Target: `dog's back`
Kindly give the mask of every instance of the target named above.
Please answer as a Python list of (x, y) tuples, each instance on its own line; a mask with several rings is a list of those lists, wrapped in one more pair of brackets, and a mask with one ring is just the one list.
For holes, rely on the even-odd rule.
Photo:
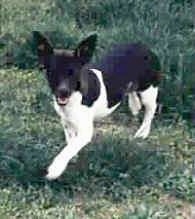
[(160, 80), (160, 64), (156, 55), (146, 47), (144, 45), (137, 43), (133, 43), (135, 44), (130, 44), (117, 46), (101, 60), (97, 67), (102, 72), (107, 91), (109, 108), (120, 101), (123, 97), (125, 92), (139, 91), (143, 91), (147, 89), (151, 85), (157, 86)]

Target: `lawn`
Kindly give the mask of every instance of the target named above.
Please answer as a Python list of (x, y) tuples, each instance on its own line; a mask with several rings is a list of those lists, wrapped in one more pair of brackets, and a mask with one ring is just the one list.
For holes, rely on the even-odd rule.
[[(194, 101), (195, 67), (194, 63), (195, 53), (194, 41), (195, 37), (192, 0), (92, 0), (36, 0), (32, 1), (22, 0), (2, 0), (1, 9), (0, 50), (0, 218), (25, 218), (106, 219), (192, 219), (191, 208), (195, 202), (194, 197), (195, 186), (192, 177), (195, 154), (195, 129), (191, 123), (192, 109), (195, 105)], [(98, 33), (97, 47), (93, 59), (97, 60), (114, 44), (122, 42), (136, 42), (141, 41), (157, 54), (161, 63), (163, 80), (160, 86), (159, 101), (162, 107), (161, 113), (158, 112), (152, 125), (152, 132), (147, 140), (133, 139), (133, 135), (140, 124), (142, 115), (137, 118), (133, 117), (125, 104), (109, 117), (96, 124), (96, 132), (92, 142), (81, 151), (70, 163), (66, 171), (57, 181), (51, 182), (44, 179), (43, 174), (44, 170), (65, 144), (64, 134), (61, 125), (53, 107), (52, 98), (43, 74), (37, 70), (37, 61), (32, 34), (32, 30), (38, 30), (47, 35), (56, 48), (74, 48), (77, 43), (85, 37), (92, 33)]]
[(125, 105), (110, 117), (96, 124), (96, 132), (92, 143), (84, 148), (77, 157), (72, 160), (63, 176), (57, 181), (49, 182), (43, 178), (43, 170), (64, 145), (64, 138), (63, 131), (52, 105), (52, 99), (45, 80), (43, 74), (36, 70), (21, 70), (16, 68), (0, 69), (0, 137), (0, 218), (42, 218), (91, 219), (95, 218), (100, 219), (118, 218), (123, 219), (164, 219), (189, 219), (193, 200), (192, 161), (194, 150), (192, 137), (193, 131), (192, 127), (178, 115), (173, 114), (168, 117), (161, 115), (156, 115), (151, 134), (147, 140), (136, 140), (132, 138), (140, 122), (140, 118), (133, 118)]

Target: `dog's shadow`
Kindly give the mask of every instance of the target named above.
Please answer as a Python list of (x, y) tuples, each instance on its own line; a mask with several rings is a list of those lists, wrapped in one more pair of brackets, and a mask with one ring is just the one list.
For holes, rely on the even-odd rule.
[[(119, 124), (115, 124), (117, 127), (115, 131), (112, 124), (112, 129), (108, 131), (110, 125), (99, 128), (91, 144), (87, 146), (80, 152), (78, 157), (73, 159), (69, 164), (63, 175), (57, 180), (49, 182), (44, 177), (44, 170), (47, 162), (48, 165), (51, 161), (55, 154), (50, 153), (45, 144), (37, 144), (33, 147), (24, 147), (19, 145), (14, 148), (10, 148), (11, 152), (7, 156), (2, 156), (1, 163), (1, 176), (3, 179), (0, 184), (3, 187), (15, 182), (25, 188), (32, 187), (40, 189), (46, 185), (55, 195), (57, 190), (58, 191), (68, 194), (76, 192), (80, 189), (90, 196), (90, 194), (100, 194), (111, 198), (116, 201), (129, 195), (127, 191), (136, 189), (144, 186), (155, 187), (157, 186), (168, 176), (175, 166), (173, 157), (168, 148), (162, 148), (150, 139), (146, 141), (140, 139), (136, 140), (129, 139), (126, 125), (118, 133)], [(59, 140), (63, 141), (63, 132)]]

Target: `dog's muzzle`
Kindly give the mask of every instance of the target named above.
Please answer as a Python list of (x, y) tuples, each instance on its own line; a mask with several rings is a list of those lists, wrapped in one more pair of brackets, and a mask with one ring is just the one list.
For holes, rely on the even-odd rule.
[(69, 99), (69, 97), (56, 97), (56, 102), (57, 100), (58, 105), (64, 106), (68, 103)]
[(59, 86), (55, 93), (57, 103), (59, 104), (57, 105), (66, 105), (68, 103), (70, 95), (71, 94), (69, 89), (67, 89), (67, 87), (63, 84)]

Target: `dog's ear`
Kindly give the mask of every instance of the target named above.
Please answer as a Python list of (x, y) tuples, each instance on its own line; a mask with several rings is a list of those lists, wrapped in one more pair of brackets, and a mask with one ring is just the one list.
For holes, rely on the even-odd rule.
[(83, 65), (84, 64), (90, 61), (90, 59), (91, 59), (96, 46), (97, 38), (97, 34), (93, 34), (91, 35), (81, 42), (76, 49), (75, 48), (74, 54), (76, 57), (80, 57), (83, 61)]
[(47, 38), (43, 36), (40, 32), (37, 31), (33, 31), (33, 39), (34, 37), (35, 44), (38, 54), (39, 57), (45, 56), (53, 53), (53, 48), (51, 44)]

